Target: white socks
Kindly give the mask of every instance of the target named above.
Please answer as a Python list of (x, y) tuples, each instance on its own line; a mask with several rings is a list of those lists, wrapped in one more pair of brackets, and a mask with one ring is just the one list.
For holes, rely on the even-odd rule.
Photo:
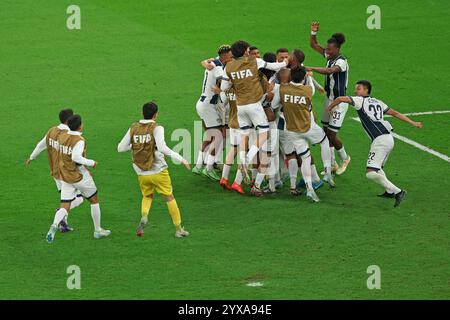
[(206, 164), (206, 169), (209, 171), (213, 169), (215, 161), (215, 156), (214, 156), (210, 154), (207, 155)]
[(62, 220), (65, 219), (65, 218), (68, 214), (67, 210), (63, 208), (60, 208), (56, 211), (55, 215), (54, 220), (52, 225), (56, 227), (57, 227)]
[(288, 161), (288, 167), (290, 179), (291, 189), (295, 189), (296, 188), (296, 184), (298, 169), (298, 164), (297, 159), (291, 159), (289, 160)]
[(255, 181), (255, 186), (258, 188), (260, 188), (265, 176), (265, 173), (257, 173)]
[(334, 152), (331, 152), (331, 148), (330, 148), (328, 139), (326, 138), (325, 138), (320, 145), (321, 149), (321, 156), (322, 160), (325, 170), (326, 173), (331, 173), (332, 153), (334, 157)]
[(371, 180), (382, 186), (383, 186), (384, 189), (390, 193), (394, 193), (395, 194), (399, 193), (401, 190), (396, 186), (388, 180), (383, 171), (381, 169), (382, 173), (374, 171), (371, 171), (366, 173), (366, 177), (370, 180)]
[(312, 177), (312, 181), (316, 182), (320, 181), (320, 178), (317, 171), (315, 164), (311, 164), (311, 171)]
[(196, 167), (198, 168), (202, 168), (203, 164), (203, 160), (204, 158), (205, 152), (204, 152), (200, 150), (198, 154), (197, 162), (196, 163)]
[(331, 156), (331, 165), (333, 166), (337, 165), (335, 155), (335, 148), (333, 147), (329, 147), (331, 155), (330, 158)]
[(342, 148), (338, 150), (336, 150), (338, 154), (342, 161), (343, 160), (347, 160), (348, 158), (348, 156), (345, 150), (344, 146), (342, 146)]
[(259, 150), (259, 149), (256, 145), (252, 145), (249, 150), (247, 154), (247, 161), (248, 159), (249, 163), (252, 163), (253, 158), (255, 157)]
[(231, 166), (226, 164), (223, 166), (222, 177), (228, 180), (229, 175), (231, 167)]
[(241, 170), (237, 170), (237, 171), (236, 175), (235, 180), (234, 182), (239, 185), (241, 185), (243, 178)]
[(100, 231), (101, 227), (100, 222), (101, 219), (101, 215), (99, 203), (95, 204), (91, 204), (91, 215), (92, 217), (95, 230), (96, 231)]
[(71, 203), (70, 209), (73, 209), (82, 204), (84, 200), (84, 198), (80, 195), (81, 196), (77, 196)]
[(309, 155), (305, 157), (302, 156), (302, 162), (301, 169), (302, 175), (306, 185), (309, 190), (313, 190), (312, 184), (311, 167), (311, 156)]

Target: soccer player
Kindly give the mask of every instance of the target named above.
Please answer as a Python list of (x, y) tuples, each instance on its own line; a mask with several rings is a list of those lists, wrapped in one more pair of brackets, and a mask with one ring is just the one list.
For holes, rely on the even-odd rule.
[(250, 49), (250, 55), (255, 57), (256, 58), (261, 58), (259, 49), (255, 46), (251, 46)]
[(154, 193), (155, 191), (164, 197), (170, 215), (175, 228), (175, 237), (180, 238), (189, 236), (189, 233), (182, 227), (180, 211), (173, 195), (172, 185), (167, 164), (163, 155), (169, 156), (173, 159), (179, 161), (190, 171), (190, 167), (187, 161), (180, 155), (172, 150), (166, 145), (164, 137), (164, 128), (160, 125), (156, 123), (158, 112), (158, 106), (153, 102), (148, 102), (143, 105), (142, 111), (144, 119), (132, 124), (119, 144), (117, 148), (118, 152), (125, 152), (131, 150), (132, 155), (133, 167), (138, 176), (139, 183), (142, 195), (141, 208), (141, 219), (135, 234), (140, 237), (144, 234), (144, 228), (147, 224)]
[[(55, 142), (57, 141), (60, 134), (68, 131), (67, 121), (73, 114), (73, 109), (64, 109), (60, 111), (59, 116), (60, 124), (49, 129), (42, 140), (40, 140), (31, 154), (26, 161), (26, 165), (28, 165), (39, 156), (39, 154), (45, 150), (47, 150), (50, 172), (51, 175), (55, 181), (58, 192), (61, 192), (61, 181), (58, 169), (58, 146)], [(62, 233), (74, 230), (68, 225), (67, 216), (60, 222), (59, 229)], [(71, 209), (72, 209), (78, 206), (83, 202), (83, 197), (78, 192), (76, 198), (71, 203)]]
[(220, 185), (226, 190), (233, 190), (241, 194), (246, 194), (242, 186), (243, 176), (241, 170), (237, 170), (235, 180), (230, 187), (229, 180), (229, 176), (231, 168), (239, 150), (240, 141), (241, 139), (239, 129), (239, 125), (237, 117), (237, 112), (236, 97), (235, 92), (233, 87), (231, 87), (225, 92), (221, 92), (220, 88), (216, 87), (215, 90), (220, 93), (222, 101), (229, 104), (229, 138), (231, 147), (226, 157), (225, 162), (222, 173), (222, 177), (220, 181)]
[(86, 150), (85, 140), (82, 136), (83, 125), (80, 115), (73, 115), (66, 121), (70, 131), (63, 132), (58, 136), (56, 141), (49, 142), (53, 145), (57, 147), (58, 165), (59, 176), (61, 180), (61, 203), (60, 208), (56, 211), (54, 219), (46, 237), (47, 242), (52, 243), (54, 239), (58, 226), (68, 214), (71, 208), (71, 204), (75, 199), (78, 192), (91, 203), (91, 214), (94, 225), (94, 238), (101, 238), (110, 235), (111, 231), (102, 229), (100, 224), (101, 216), (97, 188), (90, 172), (86, 167), (96, 168), (98, 162), (85, 158)]
[[(327, 94), (327, 98), (324, 105), (322, 119), (322, 123), (328, 138), (331, 143), (332, 171), (339, 175), (343, 174), (346, 170), (351, 158), (346, 152), (344, 147), (341, 141), (337, 135), (342, 126), (349, 104), (343, 103), (333, 110), (332, 115), (326, 112), (327, 106), (336, 98), (340, 96), (345, 96), (348, 83), (348, 75), (349, 67), (347, 59), (340, 53), (340, 49), (345, 41), (345, 36), (341, 33), (335, 33), (327, 42), (325, 49), (318, 44), (316, 36), (319, 29), (319, 23), (314, 21), (311, 25), (311, 30), (310, 43), (311, 47), (327, 59), (327, 65), (325, 68), (317, 67), (307, 68), (307, 71), (317, 72), (326, 76), (325, 87)], [(335, 158), (334, 150), (336, 150), (342, 161), (341, 166), (338, 166)]]
[[(307, 197), (313, 201), (318, 203), (319, 199), (314, 190), (312, 183), (311, 160), (311, 155), (309, 149), (308, 142), (315, 144), (320, 144), (321, 150), (322, 160), (324, 164), (326, 175), (323, 179), (333, 187), (334, 183), (331, 173), (331, 161), (329, 143), (325, 133), (315, 122), (312, 111), (311, 102), (314, 91), (314, 86), (310, 78), (305, 86), (303, 83), (306, 75), (306, 71), (304, 67), (298, 67), (291, 70), (291, 83), (282, 85), (276, 85), (274, 89), (274, 104), (281, 103), (286, 124), (286, 129), (285, 138), (291, 142), (293, 149), (297, 155), (301, 157), (301, 172), (307, 188)], [(295, 186), (295, 181), (292, 182), (292, 186)]]
[[(225, 123), (221, 111), (218, 106), (219, 100), (219, 96), (213, 92), (214, 86), (219, 85), (224, 73), (223, 69), (228, 62), (232, 59), (231, 47), (227, 45), (222, 45), (218, 50), (219, 57), (213, 61), (207, 60), (202, 62), (202, 65), (209, 64), (213, 65), (212, 69), (206, 68), (204, 77), (201, 96), (196, 105), (196, 109), (198, 114), (202, 120), (206, 131), (206, 136), (199, 152), (196, 164), (192, 171), (197, 174), (201, 173), (212, 180), (219, 180), (220, 178), (213, 168), (216, 161), (216, 157), (221, 149), (223, 137), (222, 129)], [(205, 161), (206, 167), (202, 168)]]
[(288, 59), (289, 59), (289, 50), (286, 48), (278, 48), (276, 52), (276, 58), (278, 62), (282, 62)]
[(370, 82), (365, 80), (357, 81), (355, 89), (355, 96), (351, 97), (347, 96), (337, 97), (327, 108), (327, 112), (331, 112), (342, 103), (348, 103), (355, 108), (357, 112), (362, 125), (367, 134), (372, 141), (368, 157), (366, 168), (366, 177), (369, 179), (382, 186), (386, 191), (380, 197), (395, 198), (394, 207), (398, 207), (406, 195), (406, 191), (401, 189), (389, 181), (383, 169), (388, 157), (394, 146), (394, 140), (391, 133), (392, 127), (388, 121), (384, 120), (384, 115), (387, 114), (406, 122), (418, 128), (423, 128), (422, 122), (416, 122), (404, 115), (387, 106), (384, 102), (371, 96), (372, 86)]
[[(262, 102), (265, 94), (260, 80), (259, 69), (264, 68), (276, 71), (287, 65), (287, 59), (280, 63), (268, 63), (261, 59), (250, 56), (249, 51), (250, 45), (246, 42), (241, 40), (234, 43), (231, 48), (234, 60), (230, 61), (225, 68), (226, 77), (223, 78), (221, 90), (225, 91), (233, 85), (236, 95), (238, 120), (240, 128), (241, 136), (240, 154), (241, 168), (246, 172), (248, 164), (252, 163), (253, 159), (259, 151), (261, 146), (267, 141), (269, 126), (267, 118), (262, 106)], [(250, 129), (254, 127), (258, 132), (257, 138), (255, 142), (249, 149), (247, 154), (247, 141)], [(266, 172), (259, 172), (256, 178), (255, 186), (259, 189)]]

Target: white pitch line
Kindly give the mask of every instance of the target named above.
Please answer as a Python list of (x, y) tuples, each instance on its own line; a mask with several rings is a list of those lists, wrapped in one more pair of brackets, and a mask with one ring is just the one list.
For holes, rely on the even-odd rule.
[[(445, 161), (450, 162), (450, 157), (437, 151), (425, 146), (410, 139), (393, 132), (390, 133), (396, 138), (421, 150), (429, 153)], [(356, 121), (361, 122), (359, 118), (357, 117), (351, 118)], [(447, 112), (439, 112), (442, 113), (450, 113), (450, 111), (445, 111)], [(431, 113), (425, 113), (428, 114), (433, 114)]]

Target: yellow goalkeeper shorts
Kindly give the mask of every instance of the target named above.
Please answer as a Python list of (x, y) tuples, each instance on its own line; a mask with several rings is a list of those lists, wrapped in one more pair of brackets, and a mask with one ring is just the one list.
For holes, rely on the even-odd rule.
[(146, 175), (142, 175), (138, 176), (141, 191), (143, 196), (147, 197), (153, 194), (156, 189), (157, 194), (158, 193), (164, 196), (172, 195), (172, 186), (171, 179), (169, 173), (167, 169), (166, 169), (161, 172), (156, 174)]

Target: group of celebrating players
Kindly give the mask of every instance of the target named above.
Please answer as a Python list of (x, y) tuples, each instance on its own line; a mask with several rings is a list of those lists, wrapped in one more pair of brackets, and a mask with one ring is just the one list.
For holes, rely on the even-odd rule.
[[(325, 183), (335, 187), (334, 174), (343, 174), (351, 160), (337, 134), (342, 126), (349, 104), (356, 109), (364, 129), (372, 141), (367, 162), (366, 174), (367, 178), (381, 185), (385, 191), (381, 196), (395, 199), (394, 207), (399, 205), (407, 193), (387, 179), (383, 167), (394, 145), (391, 125), (384, 118), (385, 113), (421, 129), (422, 123), (413, 121), (370, 95), (372, 87), (368, 80), (357, 81), (354, 96), (346, 96), (349, 66), (345, 57), (341, 55), (340, 49), (346, 39), (342, 33), (333, 34), (324, 48), (319, 45), (316, 38), (320, 23), (313, 22), (311, 26), (310, 46), (327, 59), (327, 67), (304, 67), (305, 55), (300, 49), (294, 49), (291, 53), (282, 48), (275, 53), (266, 53), (261, 60), (258, 49), (243, 41), (237, 41), (232, 46), (224, 45), (219, 48), (217, 58), (202, 61), (205, 72), (201, 96), (196, 107), (206, 129), (205, 136), (193, 172), (218, 181), (223, 188), (244, 194), (243, 182), (251, 183), (251, 194), (258, 197), (264, 194), (274, 194), (282, 182), (283, 171), (290, 176), (290, 194), (297, 196), (303, 193), (314, 202), (320, 201), (315, 191)], [(55, 211), (54, 218), (46, 237), (47, 242), (52, 243), (58, 230), (62, 232), (73, 231), (67, 221), (70, 210), (82, 204), (85, 199), (90, 202), (95, 238), (108, 237), (112, 231), (101, 228), (101, 216), (97, 188), (89, 168), (97, 167), (97, 162), (86, 157), (86, 140), (82, 135), (83, 125), (81, 116), (74, 113), (72, 109), (63, 109), (59, 114), (60, 124), (49, 129), (26, 161), (27, 166), (43, 151), (47, 150), (50, 172), (60, 193), (60, 207)], [(136, 236), (143, 236), (155, 191), (163, 196), (175, 228), (175, 237), (182, 238), (190, 235), (182, 226), (180, 210), (173, 195), (171, 181), (165, 156), (169, 156), (191, 170), (188, 161), (167, 146), (164, 139), (164, 128), (157, 123), (158, 107), (154, 101), (143, 104), (142, 119), (132, 124), (116, 148), (118, 152), (131, 151), (133, 168), (137, 175), (142, 196), (140, 221), (136, 231)], [(326, 94), (321, 122), (323, 129), (317, 124), (311, 101), (316, 90)], [(323, 180), (319, 176), (308, 145), (320, 145), (323, 168)], [(231, 146), (223, 164), (221, 178), (215, 171), (220, 159), (227, 136)], [(238, 156), (238, 168), (233, 184), (229, 183), (230, 169)], [(325, 75), (326, 79), (324, 89), (313, 77), (313, 72)], [(336, 164), (335, 150), (341, 160), (341, 165)], [(303, 178), (297, 185), (299, 167)]]
[[(391, 125), (383, 118), (386, 113), (421, 129), (422, 123), (416, 122), (390, 108), (380, 100), (370, 96), (372, 88), (370, 81), (360, 80), (356, 84), (354, 97), (346, 96), (349, 67), (347, 59), (339, 52), (346, 39), (342, 33), (333, 34), (324, 48), (319, 45), (316, 38), (319, 28), (319, 22), (312, 22), (311, 27), (310, 46), (327, 60), (326, 67), (304, 67), (305, 55), (300, 49), (294, 49), (291, 53), (285, 48), (278, 49), (276, 53), (265, 53), (262, 59), (258, 48), (244, 41), (238, 41), (231, 45), (222, 45), (218, 50), (218, 58), (201, 61), (205, 71), (201, 96), (196, 105), (196, 110), (204, 125), (205, 135), (193, 172), (218, 181), (223, 188), (245, 194), (242, 184), (246, 182), (251, 185), (250, 195), (258, 197), (264, 194), (275, 194), (277, 188), (282, 186), (282, 176), (289, 175), (291, 195), (297, 196), (303, 193), (314, 202), (320, 202), (315, 191), (325, 183), (335, 188), (334, 176), (345, 172), (351, 160), (338, 136), (349, 105), (356, 109), (364, 129), (372, 141), (366, 168), (366, 177), (381, 185), (386, 191), (379, 196), (394, 199), (397, 208), (407, 193), (388, 180), (383, 170), (384, 165), (394, 145)], [(312, 106), (312, 98), (316, 90), (326, 94), (321, 120), (323, 130), (316, 122), (316, 116)], [(320, 145), (323, 168), (323, 180), (319, 176), (309, 145)], [(230, 184), (230, 170), (238, 155), (238, 167), (234, 181)], [(221, 169), (222, 154), (227, 138), (231, 146)], [(325, 75), (325, 87), (321, 86), (313, 77), (314, 72)], [(303, 178), (297, 183), (299, 167)], [(335, 151), (341, 160), (340, 166), (336, 160)], [(221, 177), (217, 174), (216, 169), (223, 171)]]

